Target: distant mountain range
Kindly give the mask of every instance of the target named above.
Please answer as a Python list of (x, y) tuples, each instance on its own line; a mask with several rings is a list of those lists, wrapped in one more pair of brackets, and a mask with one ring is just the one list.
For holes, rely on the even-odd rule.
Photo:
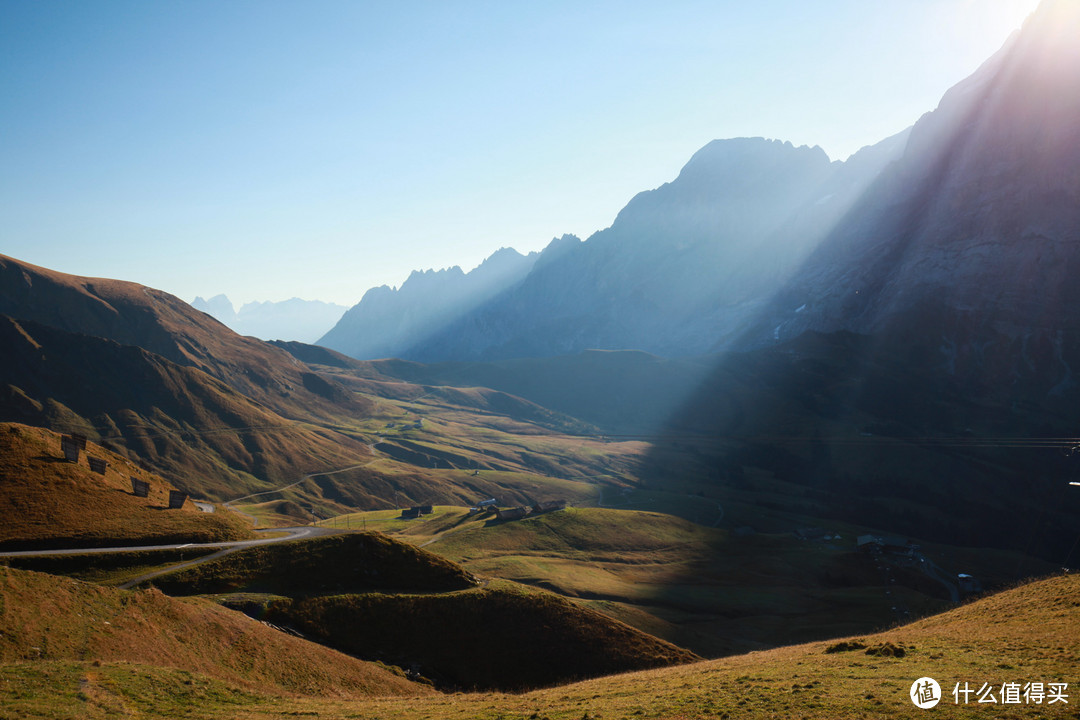
[[(755, 138), (713, 141), (695, 154), (674, 181), (634, 197), (609, 227), (585, 240), (562, 237), (481, 302), (458, 303), (458, 291), (429, 282), (420, 304), (401, 301), (415, 288), (404, 286), (396, 303), (380, 301), (389, 290), (372, 290), (320, 343), (358, 358), (393, 356), (424, 362), (550, 357), (597, 349), (633, 349), (673, 358), (756, 346), (793, 337), (808, 329), (888, 333), (933, 331), (952, 363), (963, 363), (978, 343), (1016, 346), (1019, 356), (1058, 367), (1056, 383), (1072, 382), (1072, 365), (1054, 359), (1070, 341), (1056, 333), (1080, 326), (1076, 233), (1080, 225), (1080, 54), (1071, 32), (1077, 29), (1076, 6), (1062, 0), (1047, 0), (1002, 50), (944, 96), (939, 106), (910, 129), (839, 162), (830, 162), (822, 150)], [(375, 349), (364, 337), (394, 335)], [(378, 332), (356, 321), (378, 315)]]
[(310, 301), (297, 298), (279, 302), (247, 302), (237, 311), (226, 295), (220, 294), (207, 300), (197, 296), (191, 303), (192, 307), (209, 314), (239, 334), (256, 337), (263, 340), (279, 340), (312, 343), (316, 341), (337, 322), (348, 308), (344, 306), (320, 301)]
[[(888, 163), (901, 154), (907, 133), (901, 133), (842, 162), (831, 162), (821, 148), (795, 147), (788, 143), (755, 138), (714, 141), (696, 153), (675, 181), (635, 196), (610, 227), (583, 241), (571, 235), (556, 239), (540, 254), (509, 263), (505, 248), (468, 276), (453, 270), (434, 275), (415, 273), (397, 294), (384, 287), (371, 290), (319, 343), (358, 358), (397, 357), (422, 361), (497, 359), (552, 356), (592, 349), (638, 349), (666, 356), (689, 355), (714, 350), (742, 330), (749, 318), (802, 261)], [(508, 267), (496, 283), (484, 267), (495, 262)], [(394, 341), (375, 344), (372, 339), (386, 337)]]
[(412, 356), (416, 344), (439, 332), (442, 327), (475, 310), (523, 280), (538, 260), (537, 252), (524, 256), (510, 248), (502, 248), (488, 258), (478, 267), (467, 273), (457, 266), (441, 270), (414, 271), (400, 288), (378, 287), (367, 291), (360, 302), (348, 311), (317, 343), (359, 359), (369, 359)]

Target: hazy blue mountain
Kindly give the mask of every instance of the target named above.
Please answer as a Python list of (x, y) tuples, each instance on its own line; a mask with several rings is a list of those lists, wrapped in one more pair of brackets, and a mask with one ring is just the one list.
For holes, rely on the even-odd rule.
[(226, 295), (219, 294), (207, 300), (198, 295), (190, 304), (196, 309), (209, 314), (227, 326), (231, 327), (236, 318), (236, 312), (232, 303)]
[(356, 358), (367, 359), (408, 356), (413, 346), (425, 339), (447, 323), (469, 312), (518, 283), (528, 274), (538, 257), (537, 253), (522, 255), (512, 248), (502, 248), (489, 257), (478, 267), (467, 273), (457, 266), (440, 270), (414, 271), (400, 288), (378, 287), (367, 291), (360, 302), (344, 314), (335, 326), (320, 339), (318, 343)]
[(311, 301), (295, 298), (278, 302), (247, 302), (237, 311), (226, 295), (220, 294), (207, 300), (197, 296), (191, 303), (193, 307), (211, 315), (237, 333), (266, 340), (291, 340), (310, 343), (316, 340), (339, 320), (347, 308), (341, 305), (319, 301)]
[(526, 278), (468, 313), (446, 316), (424, 339), (393, 348), (399, 356), (422, 361), (494, 359), (553, 356), (593, 349), (638, 349), (664, 356), (692, 355), (713, 349), (719, 339), (737, 336), (756, 312), (841, 217), (882, 168), (901, 153), (907, 136), (903, 133), (842, 162), (831, 162), (822, 150), (754, 137), (714, 141), (696, 153), (673, 182), (635, 196), (609, 227), (582, 242), (572, 236), (559, 239), (545, 249)]

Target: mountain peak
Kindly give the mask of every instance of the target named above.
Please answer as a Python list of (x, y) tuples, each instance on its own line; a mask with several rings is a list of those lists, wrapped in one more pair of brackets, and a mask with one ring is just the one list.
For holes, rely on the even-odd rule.
[(782, 339), (808, 329), (890, 333), (895, 327), (937, 327), (940, 336), (960, 345), (1001, 332), (1013, 338), (1080, 327), (1075, 280), (1080, 264), (1075, 239), (1080, 220), (1080, 72), (1080, 3), (1046, 0), (996, 55), (946, 93), (937, 109), (927, 114), (914, 126), (903, 157), (891, 167), (814, 254), (787, 289), (779, 295), (776, 313), (763, 321), (763, 333)]

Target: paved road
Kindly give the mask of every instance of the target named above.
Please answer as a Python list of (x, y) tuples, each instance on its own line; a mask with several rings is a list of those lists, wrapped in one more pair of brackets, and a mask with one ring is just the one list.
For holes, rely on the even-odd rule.
[(279, 536), (254, 540), (208, 543), (194, 543), (95, 548), (80, 548), (0, 552), (0, 557), (41, 556), (52, 555), (69, 555), (95, 553), (116, 553), (176, 549), (218, 548), (220, 551), (189, 561), (176, 564), (136, 578), (119, 586), (124, 590), (158, 576), (215, 559), (232, 552), (249, 547), (277, 543), (307, 537), (314, 537), (335, 534), (343, 531), (330, 528), (310, 527), (292, 527), (258, 530), (254, 532), (283, 533)]
[[(233, 499), (223, 503), (223, 507), (239, 514), (251, 520), (254, 526), (259, 525), (259, 519), (255, 516), (233, 507), (234, 503), (265, 495), (276, 493), (292, 488), (303, 483), (312, 477), (330, 475), (366, 467), (378, 461), (379, 457), (375, 457), (367, 462), (329, 471), (311, 473), (291, 483), (275, 489), (260, 492)], [(379, 455), (372, 444), (368, 442), (367, 446), (374, 455)]]
[(232, 541), (209, 543), (189, 543), (91, 548), (53, 549), (0, 552), (0, 557), (36, 556), (128, 552), (192, 548), (223, 548), (234, 549), (274, 543), (310, 536), (333, 534), (342, 531), (326, 528), (305, 526), (307, 527), (278, 528), (255, 530), (255, 532), (282, 532), (285, 536), (242, 541)]

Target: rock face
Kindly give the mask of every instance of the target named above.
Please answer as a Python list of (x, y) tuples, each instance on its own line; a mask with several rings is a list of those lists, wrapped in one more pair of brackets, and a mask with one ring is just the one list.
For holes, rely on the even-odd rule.
[(278, 302), (247, 302), (237, 311), (230, 300), (223, 293), (206, 300), (197, 296), (191, 303), (192, 307), (209, 314), (239, 334), (266, 340), (281, 340), (311, 343), (319, 338), (340, 319), (347, 308), (336, 304), (295, 298)]
[[(402, 357), (424, 361), (492, 359), (553, 356), (591, 349), (639, 349), (665, 356), (694, 354), (710, 350), (719, 339), (735, 337), (773, 291), (793, 271), (886, 164), (901, 153), (907, 134), (902, 134), (853, 156), (847, 163), (830, 162), (823, 150), (756, 138), (714, 141), (695, 154), (675, 181), (635, 196), (610, 227), (582, 242), (570, 236), (555, 240), (540, 256), (526, 278), (470, 311), (447, 318), (441, 327), (403, 351)], [(341, 343), (329, 346), (349, 352)]]
[(448, 322), (470, 312), (521, 281), (528, 273), (538, 258), (537, 252), (524, 256), (510, 248), (502, 248), (467, 274), (458, 266), (441, 270), (414, 271), (399, 290), (384, 286), (369, 290), (358, 304), (347, 311), (337, 324), (318, 341), (322, 345), (359, 359), (373, 359), (389, 357), (413, 357), (413, 347), (422, 344)]
[(757, 341), (792, 337), (808, 329), (889, 334), (919, 327), (934, 334), (933, 342), (954, 349), (981, 337), (992, 342), (1055, 343), (1060, 334), (1080, 329), (1080, 176), (1080, 43), (1080, 9), (1073, 2), (1046, 1), (1012, 40), (972, 76), (948, 92), (937, 109), (916, 123), (903, 158), (889, 169), (798, 272), (757, 329)]

